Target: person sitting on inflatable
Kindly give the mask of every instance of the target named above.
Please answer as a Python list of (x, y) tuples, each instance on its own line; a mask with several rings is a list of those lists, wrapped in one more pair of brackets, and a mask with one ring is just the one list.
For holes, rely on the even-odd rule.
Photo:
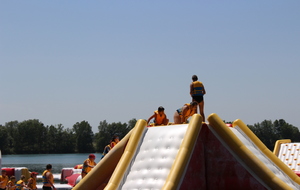
[(147, 123), (151, 122), (149, 121), (154, 118), (154, 125), (156, 126), (163, 125), (167, 125), (169, 122), (169, 120), (164, 112), (164, 107), (161, 106), (157, 108), (159, 109), (153, 112), (155, 113), (148, 119)]

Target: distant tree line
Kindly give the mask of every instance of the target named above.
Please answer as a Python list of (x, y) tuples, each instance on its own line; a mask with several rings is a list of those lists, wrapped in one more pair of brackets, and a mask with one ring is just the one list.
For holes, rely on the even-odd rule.
[(279, 119), (281, 120), (276, 120), (273, 122), (270, 120), (265, 120), (260, 123), (257, 123), (253, 125), (248, 125), (248, 126), (259, 139), (272, 151), (273, 151), (276, 141), (282, 139), (291, 139), (292, 142), (300, 142), (300, 133), (298, 128), (288, 123), (283, 119)]
[[(118, 135), (121, 139), (134, 127), (137, 120), (133, 119), (126, 123), (116, 122), (109, 123), (105, 120), (100, 122), (98, 128), (98, 132), (94, 134), (90, 125), (87, 121), (78, 122), (73, 125), (72, 129), (66, 128), (66, 130), (62, 124), (46, 126), (36, 118), (32, 120), (28, 120), (21, 122), (15, 121), (7, 122), (4, 126), (0, 125), (0, 148), (3, 154), (34, 154), (57, 153), (81, 153), (102, 152), (104, 147), (108, 144), (114, 135)], [(269, 120), (265, 120), (260, 123), (248, 126), (259, 139), (272, 151), (274, 148), (275, 142), (280, 139), (291, 139), (292, 142), (300, 142), (300, 133), (298, 128), (286, 122), (282, 119), (273, 121)]]
[(66, 128), (66, 130), (62, 124), (46, 126), (43, 123), (36, 119), (26, 120), (22, 122), (15, 121), (7, 122), (4, 126), (0, 124), (0, 149), (3, 154), (32, 154), (65, 153), (83, 153), (102, 152), (104, 147), (109, 143), (112, 136), (117, 135), (122, 139), (135, 125), (137, 119), (133, 119), (126, 123), (107, 123), (106, 120), (100, 122), (98, 127), (99, 131), (94, 134), (91, 125), (86, 121), (77, 122), (77, 123), (73, 125), (72, 129)]

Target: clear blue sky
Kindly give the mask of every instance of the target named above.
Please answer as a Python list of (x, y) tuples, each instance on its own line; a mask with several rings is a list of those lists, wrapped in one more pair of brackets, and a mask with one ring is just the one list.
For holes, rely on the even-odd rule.
[(100, 121), (115, 122), (127, 122), (132, 118), (147, 119), (158, 106), (164, 106), (168, 117), (173, 121), (173, 112), (185, 103), (190, 102), (189, 87), (192, 75), (196, 74), (204, 84), (207, 92), (205, 96), (205, 114), (217, 113), (223, 120), (230, 121), (241, 119), (247, 124), (252, 124), (266, 120), (284, 119), (291, 124), (300, 128), (300, 84), (300, 0), (284, 1), (280, 0), (226, 1), (131, 1), (66, 1), (12, 0), (0, 2), (0, 66), (1, 64), (0, 124), (15, 120), (22, 121), (30, 119), (38, 119), (46, 125), (64, 124), (65, 128), (70, 128), (77, 122), (88, 121), (96, 132)]

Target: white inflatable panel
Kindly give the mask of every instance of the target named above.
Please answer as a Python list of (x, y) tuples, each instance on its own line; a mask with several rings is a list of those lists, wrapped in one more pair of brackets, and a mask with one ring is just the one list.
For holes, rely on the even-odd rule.
[(282, 145), (281, 143), (280, 150), (278, 156), (279, 159), (283, 161), (286, 165), (294, 171), (300, 171), (300, 143), (283, 143)]
[(187, 129), (188, 125), (184, 124), (185, 125), (172, 125), (160, 127), (151, 127), (146, 131), (145, 135), (141, 141), (141, 147), (137, 150), (132, 162), (127, 171), (128, 174), (124, 177), (118, 189), (130, 190), (139, 189), (149, 189), (153, 190), (162, 188), (168, 176), (170, 170), (175, 159), (182, 141)]
[(284, 173), (281, 169), (277, 167), (277, 165), (273, 162), (262, 152), (260, 150), (252, 141), (252, 140), (248, 138), (248, 136), (244, 134), (242, 130), (237, 126), (234, 128), (229, 127), (235, 134), (244, 144), (252, 153), (268, 167), (275, 175), (291, 187), (291, 188), (296, 189), (300, 189), (299, 185), (291, 179), (290, 179), (288, 175)]

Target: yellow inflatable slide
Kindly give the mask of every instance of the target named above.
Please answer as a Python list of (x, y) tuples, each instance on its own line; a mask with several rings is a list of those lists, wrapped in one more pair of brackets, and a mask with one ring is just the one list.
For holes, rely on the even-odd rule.
[(145, 120), (139, 120), (134, 128), (102, 159), (92, 171), (73, 188), (73, 190), (97, 190), (104, 189), (109, 190), (122, 189), (126, 190), (139, 189), (162, 189), (166, 190), (177, 189), (244, 189), (280, 189), (284, 190), (291, 189), (300, 189), (300, 180), (298, 176), (270, 151), (264, 145), (250, 130), (241, 120), (237, 120), (233, 123), (233, 127), (229, 127), (215, 114), (211, 114), (208, 118), (209, 124), (203, 123), (200, 115), (195, 114), (191, 119), (189, 124), (173, 125), (154, 127), (147, 127)]

